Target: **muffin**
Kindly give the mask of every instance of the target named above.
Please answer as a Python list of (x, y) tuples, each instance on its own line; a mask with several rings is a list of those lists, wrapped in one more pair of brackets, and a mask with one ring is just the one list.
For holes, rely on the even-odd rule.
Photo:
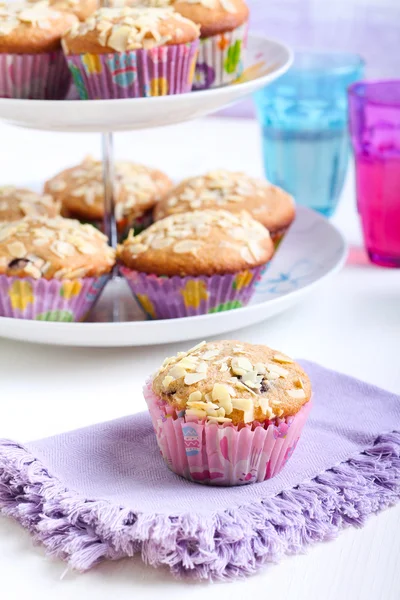
[(61, 36), (69, 28), (78, 21), (74, 15), (50, 9), (44, 3), (32, 4), (13, 4), (0, 6), (0, 97), (5, 98), (36, 99), (64, 99), (67, 93), (71, 82), (70, 74), (61, 47)]
[(176, 0), (173, 4), (175, 10), (185, 17), (200, 25), (201, 33), (200, 47), (196, 67), (193, 89), (200, 90), (227, 85), (236, 80), (242, 74), (247, 40), (249, 10), (244, 0)]
[[(167, 175), (158, 170), (138, 164), (126, 161), (115, 163), (115, 214), (118, 230), (121, 235), (130, 227), (134, 226), (136, 230), (150, 224), (152, 220), (152, 208), (172, 187), (172, 182)], [(60, 203), (63, 216), (77, 219), (93, 224), (101, 229), (104, 215), (104, 191), (102, 162), (95, 160), (90, 156), (85, 158), (81, 164), (65, 170), (46, 182), (44, 189), (46, 193), (50, 194)]]
[(11, 223), (0, 223), (0, 316), (27, 319), (51, 321), (80, 321), (84, 318), (97, 299), (109, 277), (115, 261), (114, 251), (108, 246), (106, 237), (90, 225), (82, 225), (77, 221), (57, 217), (52, 219), (44, 217), (28, 217)]
[(60, 212), (60, 204), (52, 196), (47, 194), (41, 195), (27, 189), (19, 188), (12, 186), (4, 186), (0, 188), (0, 222), (7, 222), (20, 220), (27, 216), (31, 217), (44, 216), (52, 218), (58, 216)]
[(263, 180), (251, 177), (243, 173), (232, 172), (224, 170), (218, 170), (207, 173), (203, 176), (193, 177), (185, 180), (172, 190), (154, 209), (154, 220), (158, 220), (170, 215), (202, 209), (224, 209), (234, 213), (240, 212), (245, 209), (268, 229), (275, 244), (279, 243), (294, 219), (295, 215), (295, 206), (293, 198), (282, 189)]
[(102, 8), (83, 23), (74, 26), (63, 36), (63, 46), (76, 86), (82, 99), (92, 99), (129, 98), (171, 95), (191, 91), (195, 64), (199, 43), (199, 27), (170, 8)]
[(289, 357), (266, 346), (233, 341), (219, 341), (210, 343), (203, 342), (187, 352), (180, 352), (177, 356), (166, 359), (160, 369), (144, 388), (144, 392), (161, 452), (169, 468), (189, 480), (216, 485), (237, 485), (265, 481), (280, 472), (294, 451), (311, 408), (311, 383), (303, 369)]
[(273, 243), (267, 230), (247, 213), (234, 214), (221, 210), (204, 210), (170, 216), (157, 222), (136, 237), (130, 234), (117, 251), (121, 272), (126, 278), (130, 287), (138, 302), (148, 317), (156, 319), (173, 318), (219, 312), (245, 306), (254, 294), (255, 287), (274, 252)]

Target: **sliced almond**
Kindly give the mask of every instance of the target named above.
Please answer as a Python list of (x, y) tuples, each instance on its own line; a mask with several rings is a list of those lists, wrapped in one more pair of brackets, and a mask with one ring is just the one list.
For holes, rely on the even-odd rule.
[(25, 246), (22, 242), (16, 241), (7, 245), (7, 249), (11, 256), (17, 258), (22, 258), (26, 256), (27, 252), (27, 250)]
[(177, 365), (176, 365), (169, 371), (169, 375), (175, 379), (179, 379), (186, 376), (187, 373), (185, 369)]
[(263, 376), (266, 372), (266, 368), (264, 364), (262, 363), (258, 363), (256, 364), (255, 364), (254, 368), (257, 373), (258, 374), (262, 374)]
[(202, 247), (203, 246), (203, 242), (196, 240), (187, 240), (180, 242), (176, 243), (173, 249), (174, 253), (188, 253), (196, 251)]
[(260, 397), (258, 400), (258, 403), (263, 413), (266, 414), (270, 409), (269, 402), (268, 398), (264, 397)]
[(207, 342), (203, 341), (201, 342), (190, 349), (184, 354), (191, 354), (196, 351), (203, 347), (206, 343)]
[(227, 385), (219, 383), (215, 383), (213, 387), (212, 393), (212, 397), (213, 401), (218, 403), (220, 407), (224, 408), (226, 414), (230, 414), (232, 411), (232, 404), (231, 397), (228, 390)]
[(294, 399), (302, 399), (306, 398), (306, 395), (304, 390), (299, 388), (295, 389), (289, 390), (287, 392), (288, 396), (289, 396)]
[(187, 385), (192, 385), (206, 378), (206, 374), (204, 373), (189, 373), (185, 375), (184, 382)]
[(182, 367), (183, 369), (190, 370), (195, 370), (196, 368), (196, 363), (189, 359), (189, 357), (184, 357), (178, 364), (178, 366)]
[(273, 360), (280, 363), (285, 364), (293, 364), (294, 362), (292, 359), (281, 354), (276, 354), (273, 356)]
[(207, 413), (205, 411), (197, 409), (192, 409), (190, 408), (185, 411), (185, 415), (187, 416), (194, 417), (199, 419), (203, 419), (207, 417)]
[(233, 408), (241, 411), (246, 412), (252, 411), (254, 406), (253, 401), (249, 398), (233, 398), (232, 401)]
[(168, 375), (168, 376), (165, 377), (162, 382), (162, 387), (165, 389), (163, 390), (168, 390), (170, 384), (175, 381), (174, 377)]
[(247, 391), (253, 395), (256, 396), (258, 396), (252, 389), (243, 382), (242, 381), (238, 381), (236, 384), (236, 387)]
[(206, 352), (200, 357), (204, 360), (207, 361), (212, 359), (219, 355), (220, 350), (210, 350)]
[(197, 402), (201, 401), (202, 399), (202, 393), (199, 391), (194, 391), (196, 392), (192, 392), (189, 396), (188, 403)]
[(276, 372), (267, 372), (265, 376), (267, 380), (276, 380), (280, 378), (280, 375)]
[(207, 419), (207, 421), (211, 422), (222, 423), (228, 423), (232, 422), (232, 419), (225, 417), (220, 417), (208, 416)]
[(268, 371), (271, 372), (279, 374), (282, 378), (286, 378), (289, 373), (290, 372), (286, 369), (284, 369), (284, 368), (274, 364), (267, 364), (266, 366)]

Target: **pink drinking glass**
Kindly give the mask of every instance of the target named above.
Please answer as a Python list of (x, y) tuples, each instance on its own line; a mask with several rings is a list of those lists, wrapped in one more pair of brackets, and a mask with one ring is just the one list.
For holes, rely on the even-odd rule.
[(366, 247), (371, 261), (382, 266), (400, 268), (400, 80), (380, 81), (361, 81), (350, 86), (349, 93), (350, 133), (355, 154), (358, 210), (360, 214)]

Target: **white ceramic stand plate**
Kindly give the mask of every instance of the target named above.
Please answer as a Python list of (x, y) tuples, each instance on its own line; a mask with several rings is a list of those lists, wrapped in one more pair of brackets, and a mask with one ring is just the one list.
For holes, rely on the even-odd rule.
[(123, 131), (148, 128), (182, 122), (212, 113), (226, 105), (239, 100), (270, 83), (284, 73), (289, 67), (292, 61), (292, 54), (288, 47), (280, 43), (261, 36), (250, 35), (247, 57), (243, 75), (237, 83), (219, 88), (172, 96), (139, 99), (105, 100), (77, 100), (55, 101), (0, 99), (0, 119), (14, 125), (36, 129), (75, 132), (92, 132)]
[(80, 323), (63, 323), (41, 322), (18, 319), (0, 318), (0, 336), (30, 342), (61, 345), (101, 347), (136, 346), (160, 344), (208, 337), (235, 330), (270, 318), (297, 303), (316, 286), (343, 266), (347, 253), (346, 244), (341, 234), (329, 221), (308, 209), (299, 207), (296, 220), (280, 247), (259, 285), (250, 305), (246, 307), (221, 313), (179, 319), (147, 321), (133, 299), (124, 280), (118, 279), (110, 283), (91, 315), (90, 322)]

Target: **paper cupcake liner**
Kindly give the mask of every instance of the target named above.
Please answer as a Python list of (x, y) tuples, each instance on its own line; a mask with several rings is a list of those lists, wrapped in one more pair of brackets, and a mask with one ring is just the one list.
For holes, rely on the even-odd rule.
[(66, 97), (71, 83), (71, 76), (63, 52), (59, 51), (37, 54), (0, 54), (0, 98), (34, 99), (61, 100)]
[(47, 321), (63, 321), (67, 322), (82, 321), (86, 316), (100, 295), (110, 276), (108, 274), (97, 278), (92, 277), (70, 280), (52, 280), (28, 278), (9, 277), (5, 275), (0, 275), (0, 317), (7, 317), (23, 319)]
[(266, 268), (266, 265), (232, 274), (193, 277), (189, 276), (185, 277), (174, 276), (170, 277), (147, 274), (132, 270), (120, 265), (120, 272), (125, 278), (138, 303), (149, 319), (165, 319), (199, 315), (224, 311), (242, 307), (248, 304), (254, 293), (257, 285)]
[(143, 392), (149, 409), (161, 454), (169, 468), (177, 474), (187, 479), (204, 484), (230, 486), (261, 482), (278, 474), (292, 455), (295, 449), (312, 407), (311, 400), (294, 416), (283, 419), (275, 419), (264, 424), (256, 423), (239, 427), (229, 423), (219, 424), (193, 420), (188, 420), (154, 394), (151, 387), (151, 382), (147, 382)]
[(242, 74), (244, 67), (244, 61), (247, 43), (248, 22), (232, 31), (206, 38), (200, 40), (199, 54), (197, 60), (193, 88), (195, 90), (202, 90), (227, 85), (233, 82)]
[(199, 41), (191, 43), (158, 47), (147, 50), (141, 49), (119, 53), (68, 55), (67, 60), (75, 84), (81, 99), (109, 99), (147, 97), (171, 95), (190, 92), (192, 85)]

